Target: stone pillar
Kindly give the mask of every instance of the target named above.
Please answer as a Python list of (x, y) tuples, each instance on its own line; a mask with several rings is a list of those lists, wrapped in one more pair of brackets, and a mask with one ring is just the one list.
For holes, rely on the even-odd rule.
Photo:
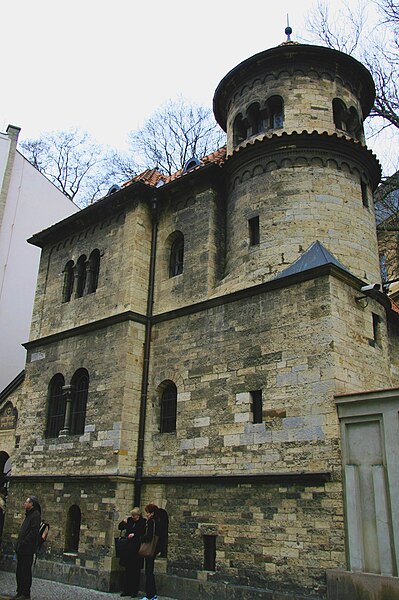
[(65, 400), (65, 412), (64, 425), (62, 430), (60, 430), (59, 437), (64, 437), (70, 434), (71, 421), (72, 407), (72, 385), (65, 385), (62, 389)]

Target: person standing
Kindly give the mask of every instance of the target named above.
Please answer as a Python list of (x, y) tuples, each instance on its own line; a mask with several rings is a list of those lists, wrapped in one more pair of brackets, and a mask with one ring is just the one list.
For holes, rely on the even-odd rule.
[(4, 527), (5, 513), (6, 509), (5, 496), (5, 490), (1, 489), (3, 490), (0, 490), (0, 544), (1, 546), (3, 527)]
[(140, 508), (136, 507), (131, 510), (131, 516), (127, 517), (120, 522), (118, 528), (122, 531), (126, 531), (126, 539), (124, 542), (126, 549), (120, 559), (120, 564), (125, 567), (125, 571), (122, 591), (121, 596), (128, 596), (137, 597), (140, 583), (140, 575), (143, 559), (137, 554), (140, 546), (140, 538), (145, 534), (146, 523), (145, 519), (141, 516)]
[(37, 497), (32, 495), (27, 497), (24, 504), (25, 512), (25, 518), (20, 529), (15, 549), (17, 558), (16, 578), (17, 582), (17, 592), (12, 600), (30, 600), (30, 593), (32, 582), (32, 571), (33, 557), (37, 550), (40, 523), (41, 521), (41, 508)]
[[(160, 547), (161, 539), (159, 538), (154, 554), (154, 556), (149, 557), (145, 557), (145, 588), (146, 596), (141, 600), (157, 600), (154, 570), (155, 557), (160, 551)], [(156, 528), (156, 523), (158, 508), (155, 504), (150, 503), (145, 506), (145, 510), (147, 522), (146, 527), (145, 535), (141, 537), (140, 543), (147, 543), (153, 540), (154, 535), (158, 535)]]

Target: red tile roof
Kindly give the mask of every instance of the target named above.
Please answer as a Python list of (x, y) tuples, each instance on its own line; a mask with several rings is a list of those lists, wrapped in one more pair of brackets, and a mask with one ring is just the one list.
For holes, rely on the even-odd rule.
[(399, 314), (399, 306), (395, 301), (390, 298), (391, 306), (392, 311)]
[(155, 169), (148, 169), (139, 174), (128, 181), (122, 184), (121, 188), (125, 188), (133, 183), (139, 181), (154, 188), (161, 181), (165, 184), (184, 176), (191, 172), (196, 171), (211, 163), (218, 165), (222, 165), (225, 161), (226, 157), (226, 146), (220, 148), (214, 152), (202, 158), (199, 165), (187, 172), (183, 172), (183, 168), (170, 175), (166, 176)]

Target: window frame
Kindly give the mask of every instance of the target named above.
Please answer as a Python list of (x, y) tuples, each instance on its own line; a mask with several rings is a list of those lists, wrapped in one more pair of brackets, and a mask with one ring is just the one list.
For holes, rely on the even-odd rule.
[(65, 378), (61, 373), (57, 373), (50, 381), (48, 388), (48, 401), (45, 437), (49, 439), (57, 438), (64, 425), (66, 409), (66, 401), (63, 389), (65, 385)]
[(172, 433), (176, 431), (177, 413), (177, 386), (171, 381), (167, 381), (163, 386), (160, 399), (160, 433)]

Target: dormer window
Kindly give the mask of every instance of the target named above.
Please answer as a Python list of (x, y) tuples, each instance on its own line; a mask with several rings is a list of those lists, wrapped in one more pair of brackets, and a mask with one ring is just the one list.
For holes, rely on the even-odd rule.
[(185, 173), (195, 168), (201, 164), (201, 162), (198, 158), (194, 157), (193, 157), (186, 161), (186, 162), (183, 168), (183, 173)]

